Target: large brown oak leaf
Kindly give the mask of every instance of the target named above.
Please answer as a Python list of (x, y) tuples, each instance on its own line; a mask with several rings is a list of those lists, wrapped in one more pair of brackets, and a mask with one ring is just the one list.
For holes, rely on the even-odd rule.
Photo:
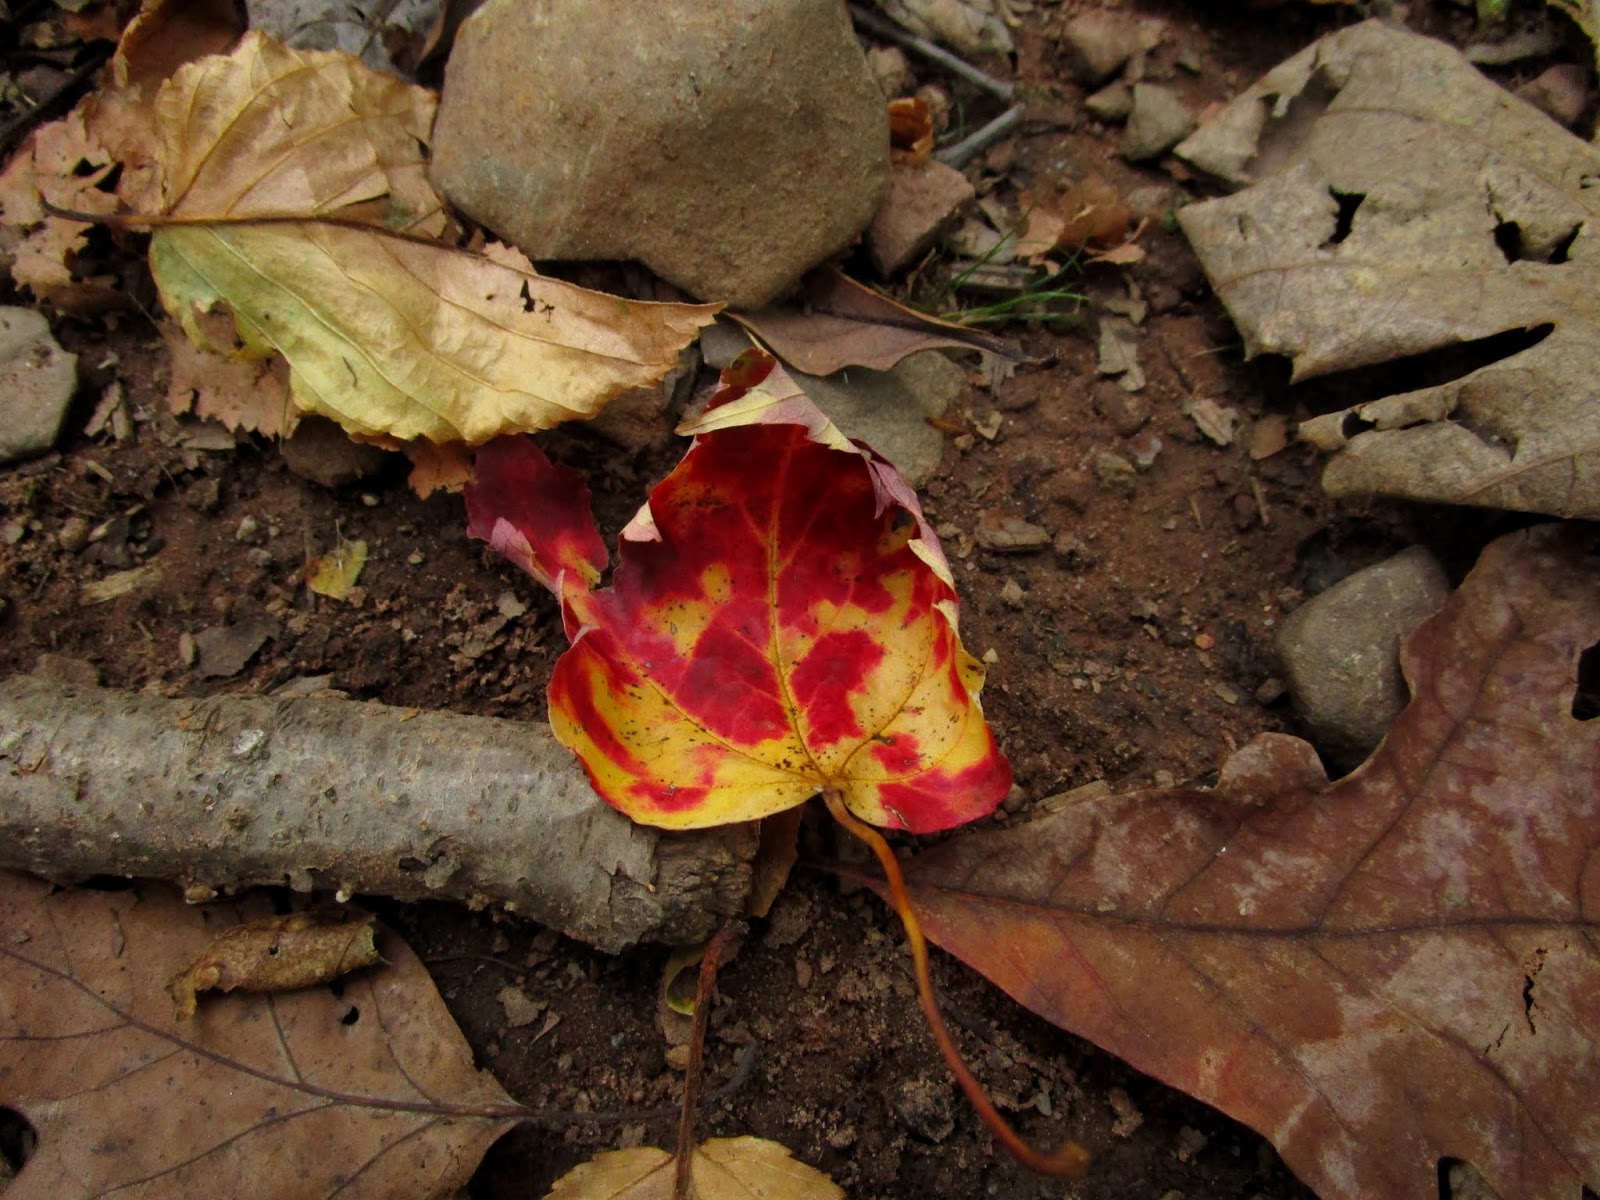
[(1600, 557), (1593, 528), (1547, 525), (1494, 542), (1460, 589), (1409, 640), (1401, 656), (1414, 697), (1379, 750), (1355, 773), (1330, 786), (1310, 746), (1286, 735), (1263, 735), (1228, 760), (1217, 787), (1098, 796), (1017, 828), (956, 839), (908, 864), (912, 895), (932, 937), (1036, 1012), (1260, 1130), (1325, 1200), (1407, 1200), (1436, 1194), (1440, 1160), (1470, 1160), (1505, 1199), (1570, 1197), (1600, 1184), (1600, 723), (1577, 684), (1581, 655), (1600, 641)]

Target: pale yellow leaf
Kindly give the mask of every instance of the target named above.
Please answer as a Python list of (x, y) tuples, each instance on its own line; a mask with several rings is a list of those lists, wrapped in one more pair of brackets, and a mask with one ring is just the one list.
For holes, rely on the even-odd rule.
[(592, 415), (623, 391), (653, 383), (678, 363), (678, 351), (715, 317), (715, 306), (643, 303), (596, 293), (538, 275), (522, 256), (499, 249), (500, 260), (370, 230), (312, 221), (163, 227), (154, 234), (150, 259), (163, 302), (195, 340), (205, 343), (199, 323), (220, 302), (231, 307), (244, 345), (258, 352), (277, 350), (290, 363), (292, 396), (299, 409), (327, 416), (355, 435), (480, 444), (504, 433), (525, 432)]
[[(696, 1200), (842, 1200), (845, 1193), (824, 1174), (792, 1158), (786, 1148), (776, 1142), (752, 1137), (707, 1140), (694, 1151), (691, 1173)], [(603, 1153), (560, 1178), (545, 1200), (672, 1200), (674, 1178), (674, 1156), (657, 1148), (637, 1148)]]
[(306, 572), (306, 584), (312, 592), (334, 599), (344, 600), (355, 585), (367, 561), (368, 548), (364, 539), (341, 543), (332, 551), (308, 562)]
[(427, 181), (424, 151), (437, 105), (432, 93), (365, 66), (356, 58), (336, 51), (294, 51), (260, 33), (249, 33), (231, 54), (205, 57), (178, 69), (156, 95), (154, 128), (161, 151), (163, 211), (168, 215), (213, 220), (269, 217), (362, 216), (352, 207), (382, 200), (382, 206), (366, 216), (390, 229), (438, 236), (447, 227), (442, 203)]

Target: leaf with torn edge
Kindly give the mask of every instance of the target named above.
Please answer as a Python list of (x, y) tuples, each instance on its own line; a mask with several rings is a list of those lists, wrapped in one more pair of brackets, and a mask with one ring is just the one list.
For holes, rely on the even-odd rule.
[[(231, 430), (257, 432), (270, 439), (290, 436), (298, 425), (299, 414), (290, 400), (287, 367), (279, 357), (249, 358), (209, 353), (195, 344), (172, 322), (164, 319), (157, 324), (167, 348), (169, 369), (166, 402), (172, 412), (215, 421)], [(231, 338), (231, 317), (225, 313), (212, 313), (203, 320), (219, 338)]]
[(636, 821), (676, 830), (758, 819), (802, 804), (827, 786), (837, 788), (851, 811), (875, 825), (926, 832), (950, 828), (991, 812), (1009, 790), (1011, 774), (981, 713), (982, 666), (960, 645), (954, 579), (909, 484), (892, 465), (840, 433), (767, 353), (750, 349), (731, 364), (704, 415), (678, 429), (696, 441), (623, 532), (612, 586), (595, 587), (609, 559), (574, 471), (552, 465), (529, 439), (504, 439), (479, 451), (479, 476), (466, 491), (470, 535), (483, 538), (559, 596), (571, 645), (556, 665), (549, 691), (550, 720), (557, 737), (578, 756), (600, 796)]
[(1379, 749), (1358, 771), (1330, 786), (1310, 745), (1285, 735), (1263, 734), (1226, 762), (1216, 789), (1102, 794), (1016, 828), (957, 837), (905, 864), (910, 893), (930, 936), (1035, 1012), (1255, 1128), (1273, 1141), (1289, 1166), (1325, 1200), (1409, 1200), (1436, 1192), (1441, 1159), (1470, 1161), (1504, 1200), (1569, 1197), (1600, 1186), (1600, 940), (1600, 722), (1578, 684), (1578, 659), (1600, 642), (1600, 558), (1593, 529), (1548, 524), (1493, 542), (1459, 590), (1407, 642), (1401, 659), (1414, 696)]
[[(714, 306), (642, 303), (592, 292), (540, 276), (519, 252), (497, 245), (477, 255), (433, 239), (446, 228), (443, 206), (426, 180), (423, 154), (436, 102), (430, 93), (370, 70), (348, 54), (291, 51), (253, 32), (230, 55), (205, 58), (178, 70), (156, 97), (155, 119), (165, 222), (156, 225), (149, 258), (164, 304), (196, 343), (221, 353), (256, 357), (280, 352), (290, 365), (292, 398), (300, 410), (328, 416), (356, 436), (478, 444), (506, 432), (533, 430), (592, 415), (618, 394), (660, 379), (716, 311)], [(205, 321), (218, 311), (231, 314), (235, 329), (219, 332)]]
[(772, 353), (805, 374), (826, 376), (852, 365), (887, 371), (907, 356), (922, 350), (944, 348), (979, 350), (1016, 363), (1025, 357), (1016, 347), (1002, 338), (938, 319), (903, 306), (854, 281), (835, 268), (825, 268), (809, 274), (804, 281), (801, 304), (769, 307), (753, 313), (727, 313)]
[(1271, 71), (1179, 147), (1180, 155), (1246, 190), (1182, 209), (1178, 218), (1242, 335), (1248, 355), (1285, 354), (1297, 380), (1512, 334), (1499, 359), (1449, 382), (1379, 399), (1306, 422), (1301, 435), (1333, 453), (1323, 483), (1332, 495), (1371, 494), (1594, 518), (1600, 516), (1600, 297), (1600, 199), (1587, 182), (1600, 174), (1600, 148), (1584, 143), (1479, 73), (1462, 55), (1441, 43), (1372, 20), (1330, 35)]
[[(824, 1174), (794, 1159), (783, 1145), (767, 1140), (748, 1136), (707, 1140), (693, 1150), (691, 1178), (696, 1200), (843, 1200), (845, 1193)], [(605, 1152), (573, 1169), (557, 1181), (545, 1200), (673, 1200), (675, 1156), (665, 1150), (643, 1147)]]
[(188, 906), (166, 885), (142, 884), (125, 891), (59, 890), (23, 874), (0, 872), (0, 1075), (0, 1105), (18, 1111), (36, 1129), (40, 1144), (6, 1194), (17, 1198), (125, 1194), (303, 1200), (449, 1196), (464, 1187), (483, 1151), (508, 1127), (518, 1110), (488, 1073), (480, 1073), (420, 962), (397, 938), (385, 938), (386, 963), (345, 979), (339, 997), (323, 986), (285, 994), (224, 996), (206, 1001), (192, 1021), (178, 1021), (165, 987), (169, 975), (260, 904)]
[(242, 922), (218, 935), (189, 966), (173, 978), (169, 985), (178, 1019), (186, 1021), (195, 1015), (199, 992), (240, 990), (258, 992), (298, 989), (328, 982), (380, 961), (374, 940), (373, 916), (339, 912), (328, 918), (306, 911)]

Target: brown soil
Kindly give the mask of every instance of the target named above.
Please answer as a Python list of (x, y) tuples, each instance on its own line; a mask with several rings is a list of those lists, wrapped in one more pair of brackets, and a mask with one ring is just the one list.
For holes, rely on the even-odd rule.
[[(1414, 540), (1441, 546), (1458, 570), (1475, 549), (1443, 538), (1447, 515), (1384, 504), (1332, 503), (1319, 492), (1316, 454), (1296, 446), (1255, 461), (1247, 432), (1230, 446), (1213, 445), (1180, 408), (1190, 398), (1219, 399), (1248, 415), (1297, 417), (1339, 401), (1339, 388), (1289, 390), (1281, 364), (1242, 364), (1236, 336), (1179, 233), (1157, 222), (1143, 239), (1145, 262), (1088, 276), (1084, 285), (1107, 294), (1128, 278), (1152, 304), (1139, 351), (1149, 384), (1134, 396), (1096, 375), (1094, 344), (1080, 326), (1007, 328), (1040, 361), (989, 392), (973, 386), (949, 421), (981, 428), (998, 411), (997, 436), (952, 436), (924, 502), (956, 565), (967, 646), (994, 653), (985, 705), (1019, 788), (997, 821), (1016, 820), (1040, 799), (1104, 777), (1119, 788), (1208, 779), (1229, 752), (1262, 730), (1297, 730), (1274, 676), (1273, 632), (1304, 596)], [(139, 422), (129, 442), (69, 432), (56, 455), (0, 471), (1, 672), (29, 671), (43, 652), (88, 659), (109, 685), (183, 695), (266, 691), (298, 676), (324, 675), (355, 697), (541, 721), (549, 669), (565, 643), (551, 602), (531, 581), (466, 539), (459, 497), (414, 498), (398, 460), (388, 473), (334, 493), (290, 474), (272, 445), (243, 439), (233, 451), (196, 450), (164, 408), (164, 351), (149, 322), (56, 324), (87, 370), (84, 407), (68, 424), (78, 432), (103, 384), (120, 379)], [(748, 1077), (707, 1108), (703, 1133), (774, 1137), (859, 1197), (1232, 1197), (1277, 1200), (1308, 1195), (1259, 1136), (1034, 1017), (940, 953), (934, 971), (962, 1046), (981, 1079), (1036, 1145), (1077, 1138), (1094, 1153), (1092, 1176), (1074, 1185), (1038, 1180), (998, 1151), (954, 1089), (923, 1027), (897, 922), (869, 893), (844, 889), (826, 867), (839, 851), (823, 822), (812, 823), (788, 890), (722, 973), (708, 1057), (714, 1087), (746, 1062)], [(681, 1084), (656, 1017), (664, 950), (646, 949), (612, 959), (519, 920), (439, 906), (379, 904), (378, 908), (424, 957), (478, 1057), (520, 1101), (589, 1115), (670, 1106)], [(1348, 17), (1346, 10), (1141, 3), (1116, 8), (1166, 19), (1169, 33), (1149, 70), (1179, 86), (1196, 108), (1224, 98), (1286, 54)], [(1165, 167), (1132, 168), (1114, 156), (1119, 134), (1080, 115), (1081, 90), (1058, 75), (1048, 30), (1066, 14), (1040, 3), (1020, 31), (1022, 87), (1041, 116), (993, 154), (1011, 189), (1099, 171), (1123, 190), (1174, 181)], [(671, 1140), (671, 1119), (518, 1129), (491, 1151), (471, 1191), (475, 1197), (539, 1196), (564, 1171), (601, 1148)], [(605, 524), (613, 533), (680, 451), (669, 443), (632, 461), (581, 428), (547, 438), (557, 455), (589, 471)], [(180, 654), (180, 639), (257, 608), (277, 617), (283, 632), (233, 678), (201, 679)], [(310, 597), (301, 578), (305, 559), (359, 537), (371, 548), (359, 595), (343, 604)], [(1007, 557), (978, 548), (972, 534), (985, 515), (1021, 517), (1067, 537), (1053, 550)], [(158, 588), (98, 606), (80, 604), (79, 585), (145, 561), (161, 564)], [(511, 1029), (497, 993), (518, 986), (556, 1020)], [(1096, 478), (1094, 453), (1145, 456), (1155, 457), (1118, 488)], [(76, 553), (61, 547), (62, 529), (79, 517), (101, 536)], [(497, 599), (511, 591), (529, 610), (498, 627)], [(1459, 36), (1429, 9), (1411, 24)], [(1192, 53), (1198, 75), (1173, 65)]]

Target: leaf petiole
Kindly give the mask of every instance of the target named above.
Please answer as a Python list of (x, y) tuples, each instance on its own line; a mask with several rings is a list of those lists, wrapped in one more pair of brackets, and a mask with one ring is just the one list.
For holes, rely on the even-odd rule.
[(872, 849), (886, 875), (891, 902), (905, 929), (914, 965), (920, 1004), (937, 1046), (973, 1108), (998, 1141), (1023, 1165), (1045, 1175), (1077, 1177), (1085, 1173), (1089, 1160), (1088, 1151), (1073, 1141), (1046, 1155), (1029, 1146), (1000, 1113), (961, 1056), (940, 1013), (932, 987), (926, 939), (907, 895), (899, 863), (884, 838), (872, 827), (857, 819), (846, 808), (841, 793), (834, 787), (823, 790), (824, 802), (837, 822)]

